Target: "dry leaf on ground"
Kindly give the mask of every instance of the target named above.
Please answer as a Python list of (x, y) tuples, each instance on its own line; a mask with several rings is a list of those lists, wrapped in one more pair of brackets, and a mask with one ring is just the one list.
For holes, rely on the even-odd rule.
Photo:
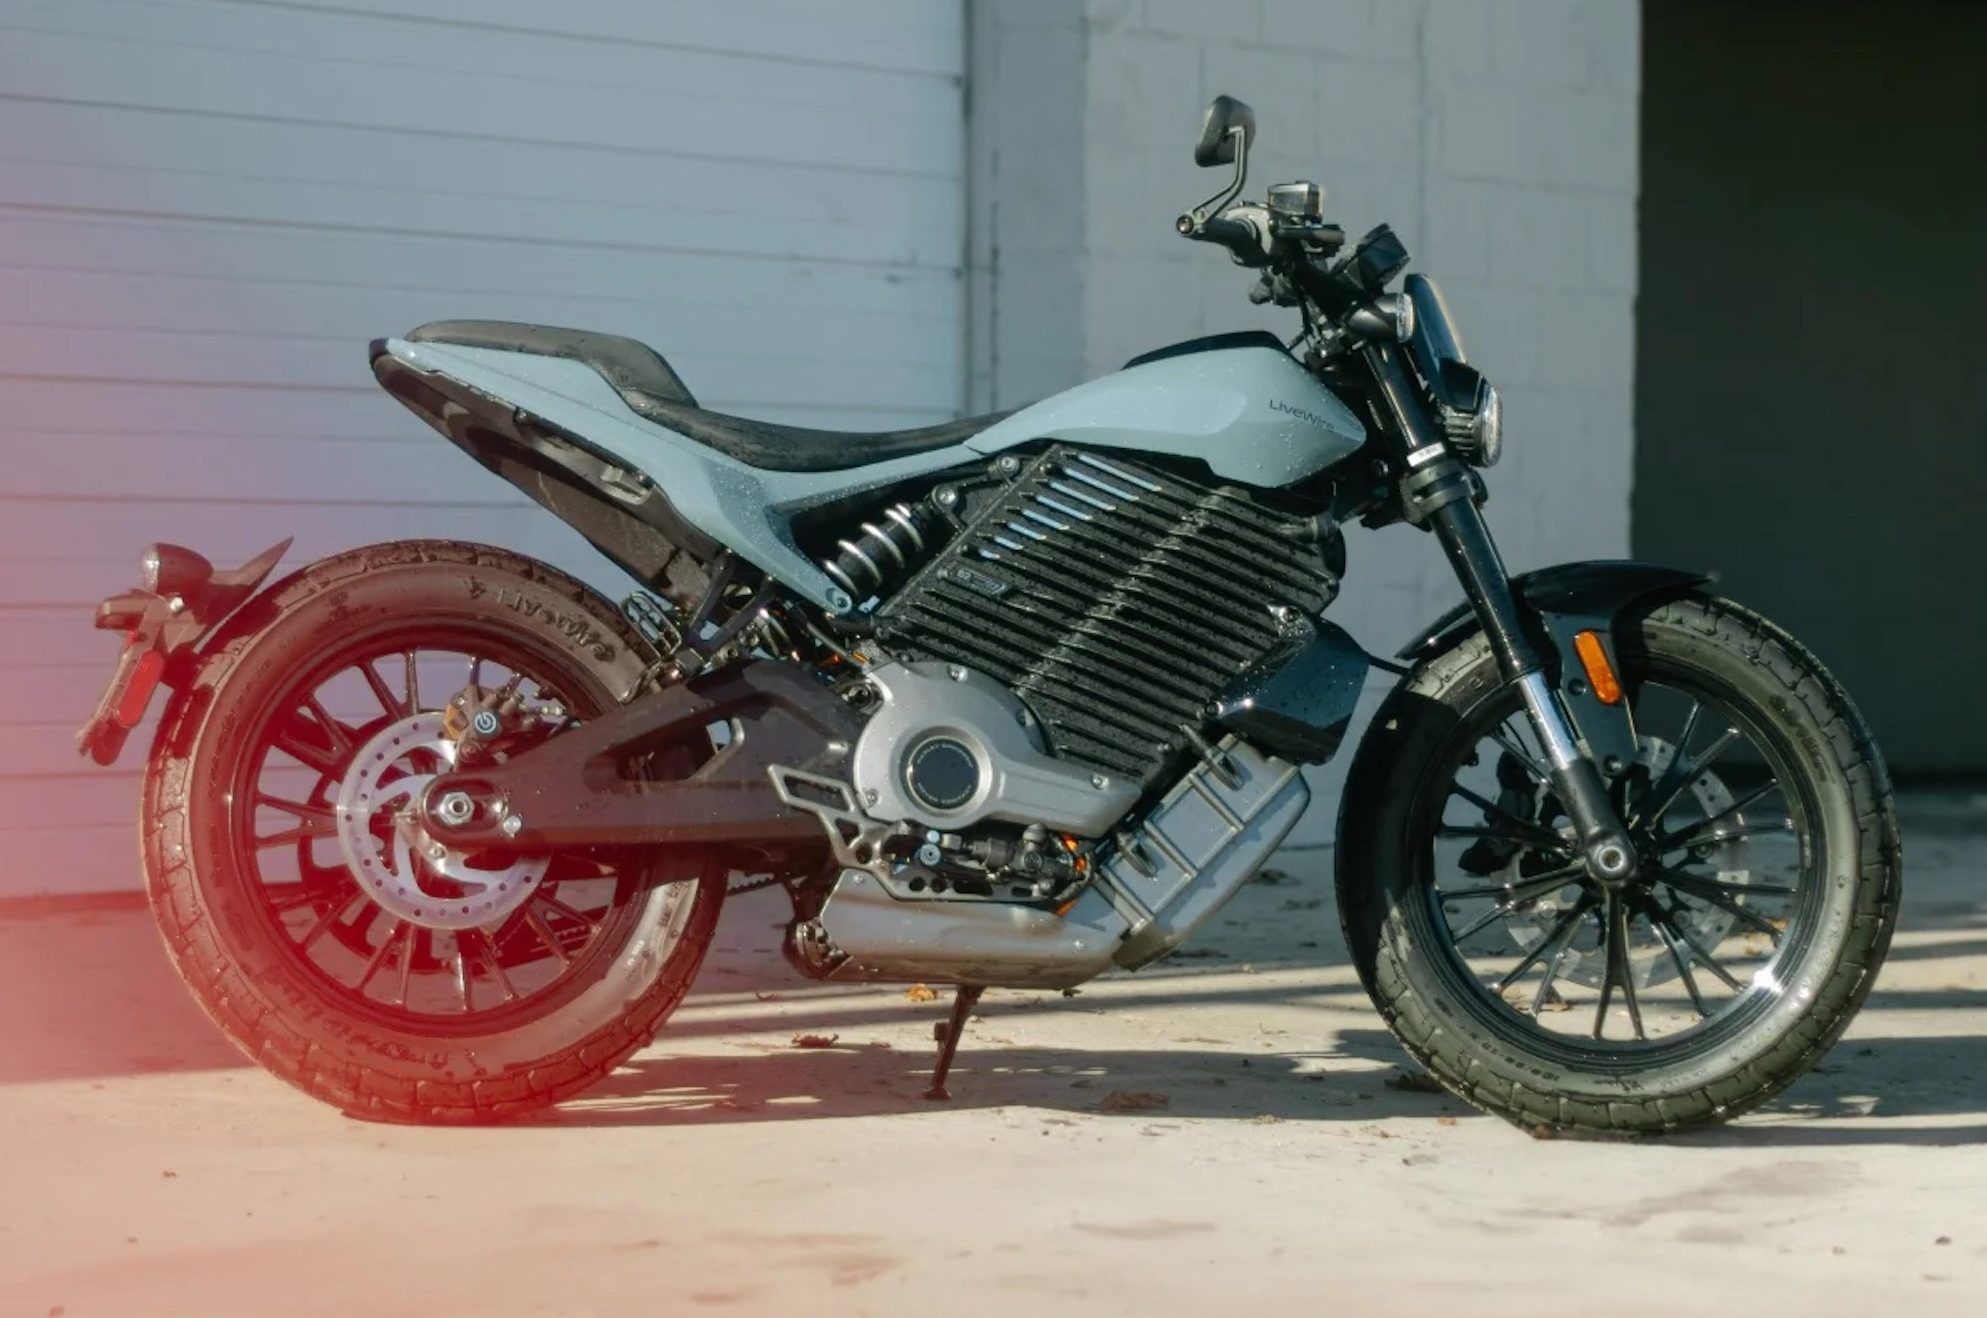
[(939, 996), (938, 992), (923, 984), (914, 984), (905, 990), (903, 995), (908, 1001), (920, 1003), (937, 1000)]
[(805, 1049), (822, 1049), (831, 1047), (839, 1040), (839, 1035), (803, 1034), (792, 1035), (791, 1042), (793, 1047)]
[(1096, 1110), (1104, 1112), (1125, 1112), (1149, 1110), (1166, 1107), (1170, 1104), (1170, 1096), (1161, 1092), (1130, 1090), (1111, 1090), (1096, 1106)]

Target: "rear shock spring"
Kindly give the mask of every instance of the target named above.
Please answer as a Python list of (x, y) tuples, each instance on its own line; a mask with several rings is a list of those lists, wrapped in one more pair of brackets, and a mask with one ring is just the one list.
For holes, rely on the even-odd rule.
[(928, 516), (913, 504), (901, 503), (884, 509), (880, 524), (864, 521), (856, 538), (837, 540), (837, 554), (821, 562), (822, 570), (857, 602), (879, 595), (912, 574), (926, 555)]

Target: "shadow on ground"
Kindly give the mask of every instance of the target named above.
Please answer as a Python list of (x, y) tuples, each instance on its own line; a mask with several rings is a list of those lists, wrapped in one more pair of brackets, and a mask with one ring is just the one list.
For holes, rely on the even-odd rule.
[[(1468, 1110), (1444, 1094), (1388, 1085), (1408, 1060), (1368, 1010), (1346, 967), (1320, 865), (1310, 878), (1252, 884), (1194, 948), (1138, 976), (1120, 977), (1074, 1001), (1047, 995), (990, 995), (969, 1031), (952, 1086), (954, 1107), (1030, 1109), (1049, 1122), (1077, 1113), (1111, 1113), (1147, 1123), (1184, 1118), (1351, 1121), (1460, 1115)], [(732, 1054), (640, 1057), (582, 1100), (544, 1118), (560, 1125), (678, 1124), (810, 1120), (922, 1111), (933, 1054), (924, 1034), (943, 1004), (914, 1009), (891, 990), (805, 986), (784, 968), (772, 947), (781, 913), (761, 895), (728, 911), (715, 955), (689, 1007), (664, 1036), (695, 1050), (738, 1035)], [(1956, 1144), (1987, 1140), (1987, 901), (1975, 876), (1987, 855), (1982, 813), (1932, 812), (1922, 830), (1907, 809), (1910, 867), (1901, 940), (1854, 1036), (1748, 1125), (1682, 1138), (1686, 1145)], [(93, 1080), (249, 1065), (200, 1013), (170, 969), (142, 904), (101, 902), (0, 915), (0, 1084)], [(1129, 1049), (1102, 1027), (1097, 1048), (1084, 1048), (1068, 1016), (1139, 1013), (1155, 1048)], [(880, 1042), (802, 1049), (786, 1044), (789, 1031), (833, 1032), (902, 1026), (913, 1047)], [(1293, 1048), (1280, 1051), (1234, 1029), (1238, 1007), (1272, 1015)], [(1015, 1042), (1032, 1022), (1052, 1016), (1070, 1048)], [(1936, 1127), (1891, 1122), (1813, 1124), (1816, 1118), (1936, 1118)], [(1228, 1027), (1213, 1026), (1203, 1009), (1219, 1008)]]

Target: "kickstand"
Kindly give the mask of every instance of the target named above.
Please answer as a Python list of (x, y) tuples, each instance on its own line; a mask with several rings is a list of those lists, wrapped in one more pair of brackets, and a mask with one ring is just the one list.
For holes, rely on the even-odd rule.
[(936, 1101), (949, 1101), (950, 1095), (946, 1087), (946, 1082), (969, 1016), (983, 993), (983, 986), (963, 985), (956, 990), (953, 1008), (948, 1022), (934, 1023), (934, 1037), (940, 1047), (931, 1085), (924, 1095), (926, 1099)]

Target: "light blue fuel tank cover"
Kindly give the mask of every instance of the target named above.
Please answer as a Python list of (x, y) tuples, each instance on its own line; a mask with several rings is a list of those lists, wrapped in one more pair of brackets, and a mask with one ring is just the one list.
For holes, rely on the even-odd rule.
[(1019, 411), (966, 442), (971, 451), (988, 454), (1045, 437), (1079, 444), (1204, 460), (1218, 476), (1257, 486), (1282, 487), (1299, 481), (1352, 454), (1365, 440), (1360, 418), (1285, 352), (1263, 344), (1183, 353), (1136, 365), (1075, 387)]

